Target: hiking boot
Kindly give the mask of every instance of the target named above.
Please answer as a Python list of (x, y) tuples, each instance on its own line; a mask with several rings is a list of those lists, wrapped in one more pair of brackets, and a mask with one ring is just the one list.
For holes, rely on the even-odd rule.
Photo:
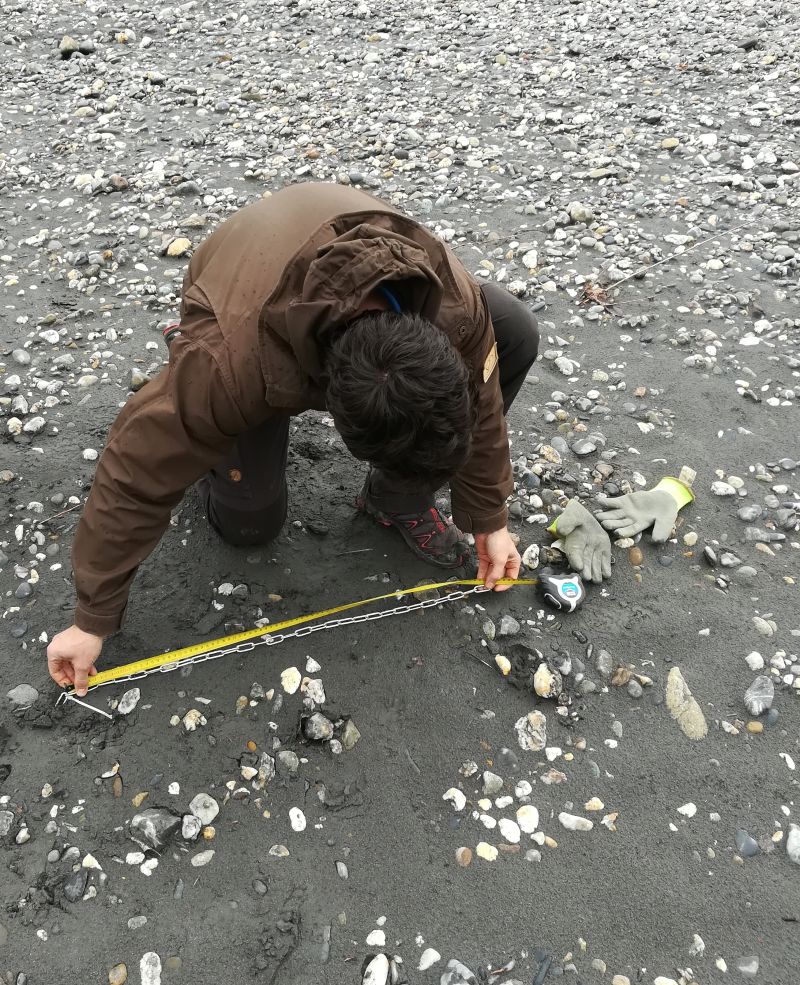
[[(463, 534), (451, 520), (442, 515), (432, 501), (433, 497), (416, 494), (376, 495), (373, 490), (374, 471), (370, 471), (356, 500), (358, 510), (371, 516), (384, 527), (396, 529), (416, 556), (429, 563), (442, 568), (453, 568), (462, 566), (470, 558), (470, 548)], [(389, 509), (387, 501), (391, 502), (393, 509)]]

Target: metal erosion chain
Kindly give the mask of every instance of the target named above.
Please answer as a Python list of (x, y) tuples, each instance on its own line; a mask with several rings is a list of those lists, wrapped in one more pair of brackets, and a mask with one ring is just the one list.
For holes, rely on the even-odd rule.
[[(399, 606), (389, 609), (333, 619), (314, 625), (301, 627), (291, 632), (270, 635), (266, 626), (264, 636), (230, 646), (214, 649), (151, 669), (119, 677), (94, 685), (92, 690), (112, 684), (126, 683), (142, 679), (157, 673), (167, 673), (184, 667), (218, 659), (231, 653), (247, 653), (262, 645), (273, 646), (292, 638), (300, 638), (322, 631), (384, 619), (393, 616), (431, 608), (445, 603), (464, 599), (471, 595), (488, 591), (482, 584), (467, 590), (461, 590), (439, 597)], [(100, 711), (85, 702), (79, 702), (70, 695), (63, 693), (59, 700), (67, 698), (95, 711)]]

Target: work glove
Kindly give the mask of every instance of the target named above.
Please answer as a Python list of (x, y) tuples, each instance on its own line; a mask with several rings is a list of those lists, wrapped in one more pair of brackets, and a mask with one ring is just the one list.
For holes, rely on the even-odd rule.
[(607, 530), (614, 532), (617, 537), (631, 537), (652, 527), (651, 540), (656, 543), (664, 543), (671, 535), (680, 509), (695, 499), (690, 487), (679, 479), (664, 477), (653, 489), (640, 491), (613, 498), (598, 495), (598, 502), (608, 508), (597, 514), (598, 519)]
[(598, 582), (611, 577), (611, 542), (609, 536), (590, 512), (576, 499), (572, 499), (548, 530), (559, 538), (562, 550), (574, 571), (581, 574), (584, 580)]

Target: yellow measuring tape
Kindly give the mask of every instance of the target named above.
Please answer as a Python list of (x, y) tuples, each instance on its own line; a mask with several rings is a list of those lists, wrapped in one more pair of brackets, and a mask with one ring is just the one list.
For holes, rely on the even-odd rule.
[[(441, 588), (482, 585), (484, 581), (477, 579), (462, 579), (438, 583), (424, 584), (374, 597), (348, 603), (310, 614), (300, 616), (275, 624), (269, 624), (265, 626), (160, 654), (106, 670), (88, 679), (88, 689), (136, 674), (147, 673), (204, 653), (213, 650), (255, 638), (273, 635), (286, 629), (369, 604)], [(538, 578), (521, 579), (499, 579), (498, 585), (538, 585)]]

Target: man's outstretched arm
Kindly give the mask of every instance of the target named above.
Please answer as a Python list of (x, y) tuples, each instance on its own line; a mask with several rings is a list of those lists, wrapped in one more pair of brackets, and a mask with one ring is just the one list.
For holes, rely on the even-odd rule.
[(237, 435), (248, 427), (231, 393), (231, 387), (222, 369), (202, 345), (183, 334), (171, 344), (169, 366), (129, 401), (112, 427), (73, 543), (72, 562), (78, 603), (73, 626), (54, 637), (48, 649), (49, 670), (54, 680), (62, 685), (73, 684), (80, 693), (85, 693), (86, 680), (101, 652), (103, 638), (118, 630), (127, 604), (129, 589), (139, 564), (153, 551), (168, 525), (171, 513), (188, 486), (231, 451)]
[(450, 480), (454, 521), (459, 528), (474, 534), (479, 566), (477, 577), (485, 581), (487, 587), (493, 588), (498, 579), (503, 577), (516, 578), (519, 573), (521, 559), (508, 531), (506, 500), (514, 489), (507, 433), (496, 353), (494, 331), (487, 309), (479, 293), (468, 312), (473, 329), (461, 355), (469, 367), (476, 389), (476, 419), (473, 431), (473, 447), (470, 457), (462, 469)]

